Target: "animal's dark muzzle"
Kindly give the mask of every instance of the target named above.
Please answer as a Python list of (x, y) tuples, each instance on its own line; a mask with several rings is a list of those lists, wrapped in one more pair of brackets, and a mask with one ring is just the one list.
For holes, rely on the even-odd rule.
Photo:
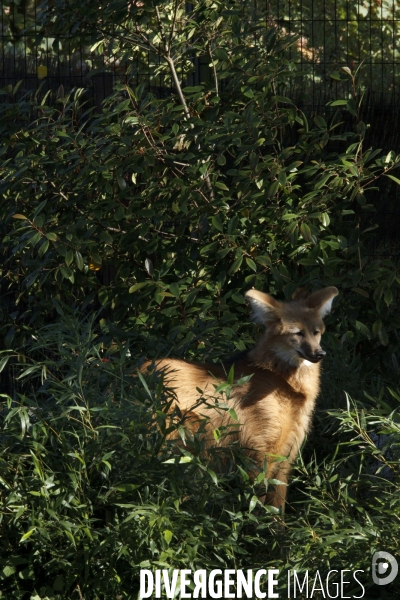
[(304, 359), (309, 361), (313, 363), (317, 363), (321, 361), (327, 353), (321, 349), (314, 353), (305, 353), (298, 351), (299, 356), (300, 356)]
[(316, 362), (316, 363), (320, 361), (325, 357), (326, 353), (325, 351), (321, 350), (314, 355), (315, 360), (313, 361)]

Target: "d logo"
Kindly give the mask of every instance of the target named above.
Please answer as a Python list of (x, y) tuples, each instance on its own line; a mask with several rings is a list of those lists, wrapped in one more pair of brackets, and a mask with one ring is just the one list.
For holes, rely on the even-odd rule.
[[(372, 560), (372, 576), (374, 583), (381, 586), (386, 585), (392, 582), (396, 577), (398, 573), (398, 564), (394, 556), (387, 552), (379, 551), (374, 554)], [(382, 575), (387, 575), (383, 577)]]

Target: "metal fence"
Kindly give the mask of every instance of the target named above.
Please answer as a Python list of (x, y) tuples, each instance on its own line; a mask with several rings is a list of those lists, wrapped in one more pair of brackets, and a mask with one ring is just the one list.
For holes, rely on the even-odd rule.
[[(331, 78), (332, 73), (339, 71), (341, 67), (355, 68), (362, 63), (359, 81), (368, 91), (369, 104), (391, 107), (400, 104), (400, 3), (396, 0), (255, 0), (256, 5), (265, 12), (267, 24), (298, 36), (297, 42), (291, 51), (291, 56), (304, 74), (292, 91), (298, 100), (315, 109), (324, 106), (326, 102), (342, 93), (341, 84)], [(2, 0), (0, 19), (0, 87), (22, 80), (28, 89), (36, 88), (45, 73), (46, 85), (55, 90), (61, 84), (66, 88), (91, 84), (86, 76), (94, 65), (94, 57), (83, 39), (74, 37), (57, 39), (43, 36), (37, 22), (40, 0)], [(202, 64), (197, 60), (193, 77), (198, 80), (201, 76)], [(115, 64), (104, 56), (105, 65), (111, 73)]]
[(368, 89), (370, 102), (388, 106), (399, 103), (400, 95), (400, 46), (398, 42), (400, 31), (400, 3), (396, 0), (270, 0), (269, 5), (270, 20), (286, 31), (298, 35), (297, 47), (292, 54), (306, 76), (305, 90), (308, 96), (307, 101), (316, 107), (337, 95), (337, 83), (330, 76), (342, 67), (355, 68), (361, 64), (359, 82)]

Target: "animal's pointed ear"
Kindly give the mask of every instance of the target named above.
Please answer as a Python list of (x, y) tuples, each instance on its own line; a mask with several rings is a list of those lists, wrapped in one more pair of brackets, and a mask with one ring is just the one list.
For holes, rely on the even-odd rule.
[(339, 293), (336, 287), (331, 286), (313, 293), (306, 299), (305, 304), (308, 308), (312, 308), (317, 310), (321, 318), (323, 318), (332, 311), (331, 310), (333, 300)]
[(292, 295), (291, 298), (293, 300), (304, 300), (309, 297), (310, 294), (309, 294), (308, 290), (303, 287), (298, 287)]
[(253, 319), (263, 324), (280, 319), (279, 310), (281, 307), (281, 303), (268, 294), (252, 289), (245, 294), (246, 299), (250, 302), (251, 307), (253, 311)]

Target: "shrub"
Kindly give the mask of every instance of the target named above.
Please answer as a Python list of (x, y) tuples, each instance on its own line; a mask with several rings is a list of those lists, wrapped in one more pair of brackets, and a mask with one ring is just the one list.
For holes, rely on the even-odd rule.
[[(134, 80), (133, 62), (98, 116), (85, 105), (83, 89), (58, 99), (54, 108), (48, 96), (14, 101), (15, 91), (0, 107), (3, 149), (1, 173), (1, 281), (3, 398), (2, 419), (2, 523), (1, 554), (4, 597), (129, 597), (137, 592), (139, 567), (279, 567), (282, 593), (287, 570), (368, 569), (373, 549), (396, 552), (398, 532), (398, 318), (396, 312), (399, 278), (395, 260), (370, 261), (368, 243), (374, 227), (367, 195), (381, 176), (392, 176), (398, 157), (362, 147), (366, 125), (361, 122), (355, 73), (348, 73), (354, 96), (334, 103), (354, 117), (354, 132), (344, 131), (338, 112), (315, 116), (311, 123), (286, 94), (296, 73), (285, 52), (294, 40), (263, 29), (262, 14), (243, 19), (242, 7), (233, 3), (231, 7), (196, 5), (194, 16), (180, 14), (180, 28), (175, 28), (167, 7), (138, 9), (137, 19), (146, 45), (158, 31), (161, 41), (159, 74), (177, 79), (177, 93), (160, 99)], [(158, 381), (148, 381), (135, 375), (140, 360), (169, 354), (202, 360), (220, 360), (225, 354), (249, 346), (257, 332), (245, 321), (244, 288), (255, 286), (288, 298), (298, 286), (336, 285), (342, 293), (335, 314), (329, 319), (325, 343), (330, 352), (314, 434), (295, 472), (285, 524), (256, 500), (264, 479), (250, 484), (240, 451), (228, 472), (219, 470), (220, 452), (203, 453), (201, 437), (179, 450), (165, 438), (172, 428), (183, 429), (179, 415), (167, 416), (174, 396)], [(184, 88), (178, 77), (191, 68), (186, 56), (200, 55), (210, 42), (213, 68), (211, 82)], [(129, 36), (116, 37), (114, 51), (121, 61), (128, 51), (139, 52)], [(101, 8), (106, 24), (126, 13), (114, 2)], [(170, 55), (166, 51), (160, 23), (172, 33)], [(93, 43), (110, 43), (112, 32), (103, 30)], [(53, 26), (64, 28), (67, 10)], [(344, 389), (355, 402), (345, 405)]]
[[(240, 21), (240, 9), (213, 8), (210, 13), (203, 7), (197, 21), (180, 15), (198, 37), (194, 52), (202, 53), (211, 30), (218, 47), (214, 81), (185, 89), (178, 83), (178, 93), (159, 100), (135, 82), (134, 72), (119, 84), (96, 119), (85, 107), (82, 90), (57, 100), (57, 109), (47, 104), (48, 96), (38, 104), (27, 100), (1, 104), (3, 162), (0, 168), (2, 203), (2, 287), (3, 332), (7, 348), (20, 344), (29, 329), (39, 327), (55, 314), (52, 298), (69, 298), (87, 306), (106, 306), (114, 324), (135, 335), (152, 336), (158, 352), (171, 347), (190, 356), (213, 352), (211, 338), (222, 331), (227, 347), (242, 350), (249, 337), (237, 327), (245, 310), (242, 290), (253, 286), (289, 297), (298, 285), (336, 285), (341, 291), (338, 336), (354, 355), (360, 355), (371, 371), (399, 368), (396, 356), (398, 319), (395, 308), (399, 280), (395, 260), (369, 260), (368, 244), (374, 225), (367, 196), (381, 176), (390, 177), (399, 160), (392, 151), (382, 158), (377, 150), (362, 148), (366, 125), (361, 120), (355, 73), (343, 73), (353, 84), (353, 98), (333, 102), (354, 117), (355, 132), (341, 131), (339, 112), (317, 116), (310, 122), (285, 93), (296, 71), (285, 55), (293, 40), (262, 28), (262, 17)], [(182, 29), (171, 31), (177, 62), (172, 65), (160, 54), (161, 73), (170, 78), (186, 57)], [(147, 44), (160, 26), (154, 12), (145, 14), (141, 30)], [(122, 58), (137, 46), (127, 37), (115, 42), (115, 53)], [(121, 8), (113, 3), (105, 6), (103, 17), (114, 23)], [(64, 27), (69, 8), (64, 12), (53, 26)], [(113, 33), (104, 31), (101, 38), (103, 46)], [(93, 20), (99, 15), (90, 8)]]
[[(285, 591), (287, 569), (323, 573), (335, 568), (367, 571), (358, 577), (368, 589), (369, 554), (382, 549), (397, 554), (399, 499), (399, 424), (394, 415), (362, 407), (349, 399), (347, 408), (330, 412), (330, 452), (298, 462), (284, 524), (271, 508), (261, 506), (257, 498), (266, 484), (263, 472), (254, 484), (250, 484), (243, 455), (233, 447), (235, 459), (228, 470), (218, 469), (220, 454), (217, 446), (205, 454), (200, 435), (184, 447), (165, 439), (168, 432), (185, 427), (180, 416), (170, 412), (173, 396), (160, 381), (138, 377), (128, 343), (115, 339), (115, 346), (104, 352), (101, 330), (93, 317), (83, 319), (67, 307), (59, 307), (62, 313), (57, 323), (45, 326), (27, 348), (28, 363), (20, 367), (23, 391), (14, 400), (2, 394), (2, 457), (0, 461), (2, 529), (0, 557), (3, 597), (72, 598), (80, 595), (89, 598), (136, 597), (140, 568), (209, 568), (280, 568), (280, 592)], [(385, 433), (390, 451), (377, 449), (370, 432)], [(353, 581), (352, 591), (359, 596), (360, 589)], [(40, 361), (28, 359), (43, 354)]]

